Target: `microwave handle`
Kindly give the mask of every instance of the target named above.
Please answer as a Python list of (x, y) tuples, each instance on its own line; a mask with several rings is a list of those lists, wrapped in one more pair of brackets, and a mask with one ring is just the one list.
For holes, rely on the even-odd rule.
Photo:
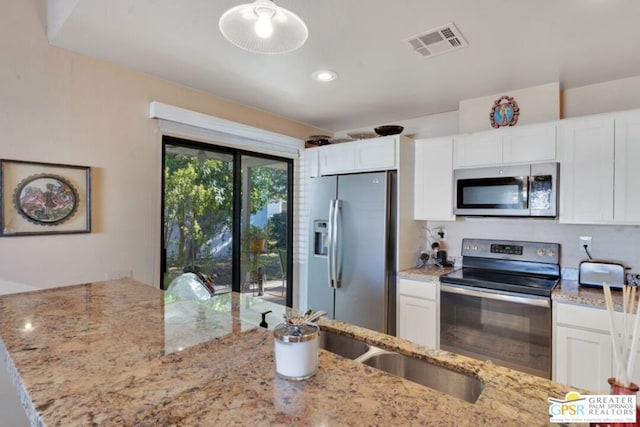
[(548, 308), (550, 307), (550, 302), (548, 298), (524, 297), (506, 294), (483, 291), (477, 290), (473, 288), (452, 286), (444, 284), (441, 284), (440, 288), (441, 292), (450, 293), (468, 296), (483, 298), (501, 301)]

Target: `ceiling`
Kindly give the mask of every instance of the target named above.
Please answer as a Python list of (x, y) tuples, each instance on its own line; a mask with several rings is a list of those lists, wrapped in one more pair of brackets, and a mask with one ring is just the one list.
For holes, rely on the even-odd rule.
[[(246, 52), (230, 44), (219, 32), (218, 21), (223, 11), (246, 0), (70, 0), (48, 1), (48, 31), (51, 44), (150, 74), (332, 132), (376, 124), (385, 124), (426, 115), (457, 110), (459, 101), (559, 81), (562, 90), (640, 74), (640, 2), (633, 0), (401, 0), (276, 0), (277, 4), (291, 10), (306, 22), (310, 33), (306, 44), (294, 52), (278, 55), (263, 55)], [(454, 22), (468, 43), (468, 47), (436, 56), (424, 57), (411, 50), (406, 38)], [(328, 84), (311, 80), (312, 72), (325, 68), (336, 71), (340, 78)]]

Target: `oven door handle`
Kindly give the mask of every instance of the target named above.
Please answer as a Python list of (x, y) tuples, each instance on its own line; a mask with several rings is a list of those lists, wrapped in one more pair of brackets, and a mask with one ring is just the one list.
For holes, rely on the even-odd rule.
[(452, 286), (441, 283), (440, 288), (441, 292), (451, 293), (475, 297), (490, 299), (527, 305), (549, 308), (550, 306), (550, 302), (548, 298), (542, 298), (534, 296), (522, 297), (510, 294), (497, 293), (477, 290), (473, 288), (465, 287)]

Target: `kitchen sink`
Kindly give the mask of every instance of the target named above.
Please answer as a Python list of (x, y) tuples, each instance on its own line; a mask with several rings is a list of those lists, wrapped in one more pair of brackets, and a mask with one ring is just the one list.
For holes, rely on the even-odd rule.
[(426, 361), (396, 353), (374, 348), (368, 353), (356, 359), (364, 364), (436, 390), (471, 403), (475, 403), (483, 389), (483, 384), (477, 379), (471, 376), (442, 367)]
[(349, 359), (355, 359), (369, 351), (371, 346), (357, 339), (324, 330), (320, 330), (319, 347), (333, 353)]
[(376, 347), (354, 338), (321, 329), (319, 344), (321, 348), (346, 358), (351, 359), (369, 366), (433, 389), (471, 403), (475, 403), (483, 389), (483, 384), (476, 378), (426, 361)]

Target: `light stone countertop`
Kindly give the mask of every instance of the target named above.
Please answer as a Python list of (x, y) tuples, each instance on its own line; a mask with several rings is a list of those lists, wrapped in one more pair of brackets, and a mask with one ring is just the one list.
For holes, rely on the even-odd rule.
[(484, 383), (484, 389), (476, 403), (469, 403), (322, 350), (319, 373), (305, 381), (290, 381), (277, 377), (274, 369), (272, 333), (247, 320), (265, 307), (262, 300), (234, 294), (205, 303), (166, 301), (163, 291), (129, 279), (121, 279), (11, 295), (0, 297), (0, 354), (5, 360), (33, 425), (62, 426), (90, 425), (117, 426), (307, 425), (312, 426), (395, 425), (528, 425), (548, 425), (548, 397), (561, 399), (572, 389), (551, 381), (454, 354), (435, 350), (400, 339), (327, 319), (319, 320), (322, 327), (474, 376)]
[[(566, 303), (587, 306), (602, 309), (606, 309), (606, 304), (603, 289), (580, 286), (577, 280), (568, 280), (562, 279), (560, 283), (554, 290), (552, 294), (552, 300), (561, 303)], [(622, 311), (622, 290), (612, 290), (612, 300), (617, 311)], [(609, 325), (604, 326), (608, 328)]]
[(404, 270), (398, 272), (398, 277), (407, 279), (423, 281), (439, 281), (440, 276), (448, 273), (455, 270), (454, 268), (450, 267), (440, 267), (433, 265), (428, 267), (416, 268), (412, 268)]

